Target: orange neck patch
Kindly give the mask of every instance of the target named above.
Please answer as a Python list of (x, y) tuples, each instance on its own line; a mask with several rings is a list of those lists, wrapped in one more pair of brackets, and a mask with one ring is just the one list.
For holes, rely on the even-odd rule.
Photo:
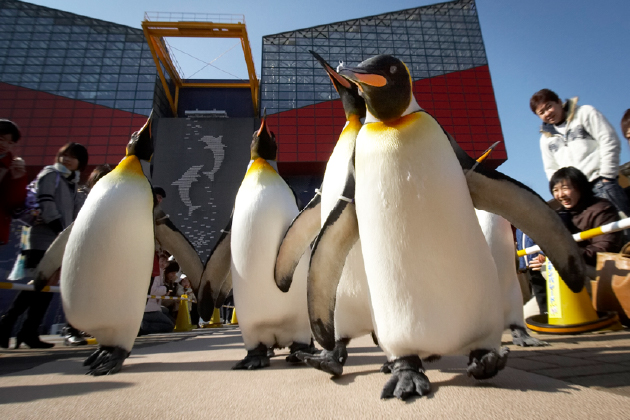
[(117, 165), (114, 171), (120, 172), (131, 173), (145, 177), (139, 159), (134, 155), (130, 156), (125, 156), (121, 162)]

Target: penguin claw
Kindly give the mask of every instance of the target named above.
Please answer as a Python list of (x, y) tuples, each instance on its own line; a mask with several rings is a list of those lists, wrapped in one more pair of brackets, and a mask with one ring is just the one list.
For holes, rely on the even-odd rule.
[(401, 400), (406, 400), (414, 395), (423, 396), (428, 394), (431, 389), (430, 382), (427, 377), (423, 372), (422, 363), (419, 357), (415, 356), (408, 356), (393, 361), (391, 370), (392, 376), (385, 385), (381, 393), (381, 399), (387, 399), (395, 397)]
[(258, 369), (270, 366), (270, 359), (266, 355), (262, 356), (251, 356), (249, 355), (232, 367), (232, 370), (251, 370)]
[(467, 371), (468, 376), (473, 376), (474, 378), (479, 380), (492, 378), (501, 370), (505, 367), (508, 358), (509, 350), (506, 346), (497, 351), (481, 349), (470, 351), (469, 360)]
[(285, 360), (289, 363), (300, 363), (304, 361), (304, 357), (306, 357), (309, 355), (318, 354), (319, 350), (315, 347), (312, 340), (310, 344), (297, 343), (293, 343), (290, 347), (290, 353)]
[(386, 374), (391, 374), (392, 370), (393, 370), (394, 362), (392, 361), (386, 361), (380, 368), (380, 372)]
[(334, 376), (340, 376), (343, 372), (343, 367), (347, 361), (348, 355), (346, 346), (347, 342), (343, 340), (340, 340), (335, 343), (335, 346), (332, 351), (325, 349), (318, 353), (313, 355), (300, 355), (303, 361), (312, 367), (330, 374)]
[(121, 370), (124, 360), (128, 357), (130, 353), (121, 347), (109, 347), (103, 346), (98, 349), (84, 361), (83, 366), (91, 366), (86, 374), (94, 376), (109, 375), (117, 373)]
[(549, 343), (540, 340), (534, 337), (530, 336), (526, 329), (524, 327), (516, 326), (511, 326), (511, 333), (513, 340), (513, 344), (518, 346), (527, 347), (536, 347), (549, 346)]
[(302, 354), (302, 360), (310, 366), (314, 368), (325, 372), (331, 375), (336, 376), (340, 376), (343, 372), (343, 368), (345, 361), (341, 362), (335, 358), (334, 351), (323, 350), (318, 354), (314, 355), (310, 355)]
[(252, 370), (271, 366), (270, 365), (270, 357), (267, 355), (268, 349), (265, 345), (259, 343), (259, 346), (252, 350), (249, 350), (246, 357), (242, 360), (232, 367), (232, 370)]

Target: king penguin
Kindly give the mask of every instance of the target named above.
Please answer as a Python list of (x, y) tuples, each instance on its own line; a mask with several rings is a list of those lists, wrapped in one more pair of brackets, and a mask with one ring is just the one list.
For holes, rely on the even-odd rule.
[[(309, 204), (292, 224), (283, 241), (279, 250), (276, 266), (276, 281), (282, 290), (288, 290), (296, 262), (296, 258), (303, 254), (317, 234), (342, 193), (354, 151), (356, 138), (362, 125), (366, 110), (364, 101), (359, 95), (357, 86), (343, 78), (319, 55), (311, 51), (313, 55), (326, 71), (341, 99), (346, 116), (346, 122), (327, 164), (321, 190)], [(335, 327), (335, 345), (333, 351), (324, 350), (316, 355), (303, 354), (299, 355), (305, 362), (314, 367), (336, 376), (341, 375), (348, 355), (346, 348), (350, 340), (374, 332), (369, 294), (361, 250), (361, 245), (359, 239), (348, 253), (338, 285), (332, 284), (328, 293), (336, 299), (334, 319)], [(289, 269), (284, 268), (287, 260), (292, 261)], [(311, 207), (321, 202), (313, 212)], [(306, 218), (313, 218), (313, 222), (305, 222)], [(308, 232), (308, 226), (315, 228)]]
[[(251, 146), (251, 162), (236, 196), (230, 231), (220, 243), (225, 243), (229, 237), (230, 252), (213, 252), (206, 266), (206, 271), (213, 266), (226, 266), (213, 260), (214, 256), (231, 258), (230, 274), (233, 285), (234, 299), (247, 356), (232, 369), (255, 369), (269, 366), (268, 348), (290, 347), (290, 354), (286, 360), (290, 362), (301, 362), (294, 354), (299, 351), (314, 352), (307, 309), (306, 290), (306, 279), (309, 254), (305, 254), (296, 268), (291, 289), (286, 293), (281, 292), (275, 284), (274, 267), (279, 246), (285, 231), (299, 212), (293, 192), (276, 170), (277, 147), (274, 134), (270, 132), (264, 115), (260, 127), (254, 134)], [(211, 280), (211, 295), (216, 298), (219, 294), (217, 286), (224, 282), (225, 270), (219, 280)]]
[(118, 372), (131, 350), (139, 329), (143, 315), (153, 262), (154, 248), (153, 197), (151, 186), (142, 169), (140, 160), (149, 161), (153, 153), (153, 139), (151, 135), (151, 117), (144, 127), (133, 135), (127, 147), (126, 155), (116, 168), (97, 183), (88, 196), (69, 233), (62, 260), (60, 286), (63, 306), (68, 322), (80, 330), (87, 331), (95, 337), (100, 346), (83, 364), (91, 367), (88, 373), (94, 375), (112, 374)]
[[(354, 174), (351, 170), (344, 191), (344, 200), (339, 200), (328, 217), (314, 245), (309, 274), (309, 300), (311, 300), (310, 284), (324, 284), (339, 271), (350, 247), (360, 236), (376, 332), (380, 345), (392, 363), (392, 375), (382, 391), (381, 398), (397, 397), (405, 399), (412, 395), (426, 395), (430, 390), (430, 382), (424, 373), (421, 358), (469, 353), (468, 374), (480, 379), (494, 376), (505, 364), (508, 352), (499, 348), (503, 323), (500, 305), (486, 305), (485, 302), (500, 302), (501, 297), (496, 269), (476, 216), (464, 174), (443, 130), (432, 117), (422, 111), (413, 97), (409, 71), (401, 61), (391, 56), (377, 56), (362, 63), (356, 68), (343, 68), (340, 74), (357, 85), (367, 105), (367, 118), (356, 139)], [(326, 335), (331, 305), (313, 298), (311, 322), (316, 339)], [(458, 256), (458, 263), (453, 265), (452, 246), (461, 242), (469, 244)], [(318, 248), (325, 250), (323, 259), (318, 256)], [(332, 344), (319, 342), (326, 348)]]

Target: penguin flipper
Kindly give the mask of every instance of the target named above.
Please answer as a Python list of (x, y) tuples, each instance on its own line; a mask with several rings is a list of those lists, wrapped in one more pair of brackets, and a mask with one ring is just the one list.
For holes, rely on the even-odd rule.
[(177, 228), (159, 206), (154, 207), (155, 229), (155, 236), (160, 245), (171, 254), (172, 254), (180, 266), (182, 270), (190, 280), (191, 286), (195, 294), (198, 293), (203, 266), (200, 258), (195, 248), (185, 236)]
[(308, 276), (307, 288), (308, 306), (311, 329), (316, 340), (328, 351), (332, 351), (335, 346), (334, 315), (337, 289), (346, 258), (352, 247), (359, 238), (358, 223), (354, 200), (354, 171), (350, 171), (343, 194), (338, 201), (328, 216), (313, 246)]
[(67, 242), (73, 227), (73, 223), (72, 223), (58, 235), (46, 251), (42, 259), (36, 267), (34, 277), (34, 287), (36, 291), (40, 291), (47, 285), (48, 281), (61, 266)]
[(475, 208), (493, 213), (501, 216), (532, 238), (550, 260), (564, 281), (571, 290), (576, 293), (583, 288), (586, 277), (586, 268), (577, 245), (572, 236), (556, 212), (550, 208), (544, 200), (535, 192), (521, 183), (498, 171), (479, 165), (475, 165), (476, 161), (466, 154), (449, 134), (449, 140), (464, 171), (473, 203)]
[(319, 232), (321, 225), (321, 195), (318, 191), (313, 198), (292, 222), (285, 235), (279, 247), (274, 271), (276, 284), (281, 291), (286, 292), (290, 289), (294, 272), (302, 256)]
[(221, 308), (223, 305), (229, 293), (232, 289), (232, 280), (231, 269), (227, 275), (222, 285), (216, 298), (215, 304), (215, 308)]
[(211, 319), (215, 306), (215, 301), (220, 293), (221, 287), (225, 281), (230, 271), (231, 263), (231, 225), (232, 221), (231, 218), (229, 222), (207, 260), (201, 278), (198, 296), (198, 311), (200, 316), (204, 319)]

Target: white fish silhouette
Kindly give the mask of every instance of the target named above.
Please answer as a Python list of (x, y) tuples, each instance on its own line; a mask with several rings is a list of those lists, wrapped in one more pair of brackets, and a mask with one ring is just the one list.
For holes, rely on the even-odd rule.
[(199, 172), (204, 165), (199, 165), (190, 167), (179, 179), (170, 185), (178, 186), (178, 190), (180, 197), (182, 201), (188, 208), (188, 216), (191, 216), (194, 210), (202, 206), (194, 206), (190, 198), (190, 190), (192, 183), (198, 181), (199, 176)]
[(213, 153), (214, 157), (214, 165), (211, 171), (207, 172), (203, 172), (204, 175), (208, 176), (211, 181), (214, 181), (214, 174), (219, 170), (222, 163), (225, 155), (224, 151), (225, 145), (221, 141), (223, 136), (216, 137), (210, 136), (204, 136), (198, 140), (203, 142), (207, 145), (203, 149), (211, 149)]

